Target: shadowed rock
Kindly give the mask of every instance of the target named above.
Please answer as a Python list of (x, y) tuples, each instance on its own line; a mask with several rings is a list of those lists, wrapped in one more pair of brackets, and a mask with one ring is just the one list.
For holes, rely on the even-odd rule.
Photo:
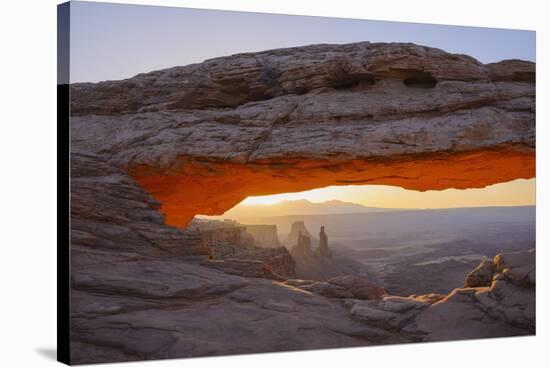
[(302, 280), (289, 280), (284, 283), (301, 289), (326, 296), (332, 298), (352, 298), (368, 300), (379, 299), (385, 294), (384, 289), (376, 284), (363, 277), (352, 275), (346, 275), (329, 279), (327, 282)]
[(181, 230), (164, 224), (156, 202), (121, 170), (106, 163), (99, 155), (73, 150), (71, 157), (71, 304), (70, 313), (71, 335), (71, 363), (75, 364), (263, 352), (366, 345), (403, 339), (381, 329), (366, 327), (352, 319), (346, 306), (335, 300), (276, 282), (271, 279), (281, 279), (269, 271), (262, 262), (246, 260), (225, 260), (217, 263), (205, 261), (210, 254), (196, 230)]
[(226, 273), (246, 277), (261, 278), (272, 279), (280, 281), (284, 281), (286, 279), (274, 273), (271, 267), (263, 262), (258, 260), (234, 259), (228, 258), (230, 259), (218, 260), (209, 260), (201, 263), (201, 265), (221, 270)]
[(244, 260), (204, 261), (210, 254), (195, 229), (182, 230), (165, 225), (157, 211), (158, 204), (127, 175), (95, 154), (73, 151), (71, 161), (73, 178), (71, 182), (71, 353), (72, 363), (87, 363), (297, 350), (422, 341), (534, 334), (535, 328), (535, 251), (501, 254), (494, 258), (497, 269), (490, 286), (458, 289), (445, 296), (431, 294), (407, 297), (386, 296), (382, 289), (363, 278), (352, 276), (337, 277), (325, 282), (289, 279), (284, 283), (269, 278), (279, 279), (263, 271), (263, 263)]
[[(493, 264), (498, 264), (492, 281), (488, 286), (460, 288), (456, 289), (440, 301), (435, 303), (406, 327), (405, 331), (419, 333), (424, 335), (424, 340), (450, 340), (462, 338), (471, 338), (494, 337), (505, 335), (531, 335), (535, 333), (535, 278), (528, 275), (535, 273), (535, 250), (500, 254), (493, 259)], [(477, 269), (484, 268), (483, 264)]]
[(535, 120), (535, 64), (516, 60), (484, 65), (470, 57), (410, 44), (372, 44), (367, 42), (347, 45), (320, 45), (222, 57), (198, 64), (147, 73), (126, 80), (71, 85), (71, 355), (73, 363), (83, 363), (294, 350), (430, 340), (534, 334), (535, 328), (535, 252), (498, 255), (493, 261), (497, 268), (489, 286), (459, 288), (447, 296), (429, 295), (404, 298), (385, 295), (381, 289), (363, 279), (344, 278), (323, 282), (290, 280), (285, 283), (256, 277), (259, 264), (240, 261), (206, 262), (211, 253), (196, 230), (171, 227), (186, 225), (195, 214), (220, 214), (248, 196), (303, 190), (330, 185), (389, 184), (418, 190), (478, 187), (519, 178), (534, 178)]
[(497, 271), (497, 267), (495, 263), (491, 260), (492, 261), (483, 260), (478, 267), (467, 275), (465, 281), (465, 287), (477, 287), (490, 286), (496, 271)]

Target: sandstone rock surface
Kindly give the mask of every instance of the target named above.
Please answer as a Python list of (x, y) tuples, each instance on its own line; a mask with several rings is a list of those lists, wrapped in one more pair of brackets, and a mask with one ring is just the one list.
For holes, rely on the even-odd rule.
[(407, 323), (425, 309), (431, 305), (428, 302), (414, 299), (396, 296), (388, 296), (378, 301), (351, 302), (352, 306), (350, 311), (352, 316), (368, 325), (396, 331), (400, 331)]
[(530, 335), (535, 333), (536, 324), (535, 299), (535, 277), (529, 278), (529, 274), (534, 274), (535, 268), (535, 250), (496, 255), (493, 262), (499, 265), (489, 286), (460, 288), (456, 289), (440, 301), (435, 303), (428, 309), (417, 317), (415, 321), (407, 326), (407, 331), (414, 331), (425, 335), (423, 340), (450, 340), (458, 338), (472, 338), (493, 337), (503, 335)]
[[(278, 278), (282, 279), (296, 276), (295, 267), (295, 262), (287, 248), (282, 246), (274, 247), (261, 247), (257, 246), (257, 240), (248, 232), (249, 226), (240, 224), (233, 221), (197, 221), (195, 219), (190, 227), (198, 230), (207, 247), (211, 250), (211, 258), (214, 260), (232, 260), (225, 262), (213, 262), (209, 265), (216, 266), (221, 269), (242, 268), (241, 275), (245, 276), (254, 276), (265, 278), (267, 274), (271, 274), (267, 277), (274, 279)], [(257, 269), (253, 271), (245, 269), (247, 263), (243, 262), (234, 262), (235, 259), (248, 261), (249, 267)], [(256, 262), (259, 262), (264, 264), (261, 266)]]
[(536, 260), (535, 251), (534, 249), (527, 252), (521, 252), (501, 254), (494, 258), (494, 262), (499, 272), (500, 272), (513, 283), (520, 286), (534, 286), (536, 282), (535, 266)]
[(478, 267), (471, 272), (466, 276), (465, 283), (465, 287), (475, 287), (490, 286), (492, 282), (494, 276), (497, 270), (496, 264), (492, 261), (483, 260)]
[(493, 260), (497, 267), (491, 286), (457, 289), (447, 296), (430, 294), (408, 297), (385, 295), (366, 279), (352, 276), (335, 278), (325, 282), (290, 279), (283, 283), (273, 279), (261, 279), (234, 270), (254, 270), (254, 267), (230, 266), (203, 266), (210, 254), (197, 231), (190, 229), (182, 230), (162, 224), (162, 216), (155, 209), (159, 205), (123, 171), (107, 163), (98, 155), (74, 150), (71, 157), (72, 175), (71, 228), (71, 363), (88, 363), (295, 350), (494, 336), (531, 335), (535, 332), (535, 251), (501, 254)]
[(203, 266), (211, 254), (197, 231), (191, 229), (181, 230), (164, 224), (156, 202), (121, 170), (106, 163), (99, 155), (75, 150), (71, 156), (71, 220), (73, 224), (71, 231), (71, 362), (75, 364), (263, 352), (366, 345), (401, 339), (380, 329), (365, 327), (351, 318), (348, 308), (340, 302), (269, 279), (254, 278), (250, 271), (256, 269), (247, 260), (229, 261), (220, 266)]
[(304, 290), (323, 295), (332, 298), (352, 298), (368, 300), (379, 299), (386, 293), (383, 288), (363, 277), (352, 275), (345, 275), (332, 278), (327, 281), (287, 280), (285, 284), (294, 286)]
[(259, 278), (272, 279), (280, 281), (285, 281), (286, 279), (276, 274), (270, 266), (259, 260), (252, 260), (236, 258), (229, 258), (222, 260), (209, 260), (201, 263), (201, 265), (221, 270), (226, 273), (246, 277)]
[[(534, 273), (535, 261), (535, 251), (500, 254), (493, 259), (495, 264), (506, 259), (506, 267), (498, 268), (490, 286), (457, 288), (446, 296), (433, 294), (404, 297), (386, 295), (379, 299), (363, 301), (351, 297), (345, 301), (353, 318), (373, 327), (378, 327), (390, 332), (396, 332), (402, 337), (412, 341), (436, 341), (505, 336), (533, 335), (536, 329), (535, 314), (535, 283), (530, 282), (527, 274)], [(512, 272), (506, 271), (512, 263), (512, 268), (521, 269), (511, 276)]]
[(347, 45), (320, 45), (229, 56), (198, 64), (141, 74), (128, 80), (71, 85), (71, 363), (86, 363), (308, 349), (490, 336), (529, 335), (535, 333), (535, 253), (500, 254), (493, 261), (497, 268), (489, 286), (460, 288), (447, 295), (390, 296), (364, 280), (346, 277), (325, 282), (294, 280), (259, 279), (243, 271), (243, 260), (207, 266), (211, 251), (195, 229), (182, 229), (195, 214), (220, 214), (248, 196), (303, 190), (329, 185), (390, 184), (418, 190), (474, 187), (534, 176), (535, 122), (535, 64), (516, 60), (484, 65), (469, 57), (411, 44), (374, 44), (366, 42)]
[(470, 57), (412, 44), (362, 42), (348, 45), (317, 45), (236, 55), (209, 60), (202, 63), (141, 74), (126, 80), (71, 85), (72, 145), (102, 155), (111, 163), (124, 169), (160, 202), (170, 224), (184, 226), (197, 214), (221, 214), (248, 196), (304, 190), (331, 185), (368, 184), (389, 184), (417, 190), (481, 187), (518, 178), (533, 178), (535, 173), (535, 64), (519, 60), (509, 60), (485, 65)]
[(171, 259), (204, 260), (210, 256), (210, 251), (201, 239), (196, 231), (190, 230), (184, 231), (165, 225), (163, 216), (158, 210), (161, 206), (131, 178), (121, 170), (108, 164), (96, 154), (73, 149), (71, 156), (71, 265), (76, 269), (82, 269), (86, 266), (106, 262), (147, 259)]

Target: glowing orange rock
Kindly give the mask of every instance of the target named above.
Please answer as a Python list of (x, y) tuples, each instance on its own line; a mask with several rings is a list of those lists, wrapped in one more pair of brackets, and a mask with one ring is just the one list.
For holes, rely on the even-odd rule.
[(485, 65), (468, 56), (450, 54), (440, 50), (409, 44), (374, 44), (365, 42), (346, 45), (319, 45), (222, 57), (197, 64), (142, 74), (128, 80), (71, 85), (71, 135), (73, 147), (102, 155), (111, 163), (124, 169), (160, 202), (168, 224), (184, 226), (197, 214), (220, 215), (248, 196), (300, 191), (332, 185), (384, 184), (417, 190), (430, 190), (475, 188), (519, 178), (535, 177), (535, 64), (514, 59)]
[(131, 173), (136, 180), (158, 200), (163, 203), (161, 211), (166, 214), (167, 223), (177, 226), (185, 226), (196, 214), (221, 215), (247, 197), (308, 190), (333, 185), (385, 184), (422, 191), (431, 190), (476, 188), (520, 178), (532, 178), (535, 174), (535, 158), (534, 153), (500, 149), (458, 154), (434, 154), (423, 157), (412, 157), (386, 162), (351, 161), (347, 162), (310, 162), (304, 161), (286, 165), (282, 162), (271, 165), (251, 165), (219, 164), (208, 166), (215, 174), (205, 167), (204, 171), (196, 170), (194, 174), (172, 175), (140, 175), (139, 167), (132, 169)]

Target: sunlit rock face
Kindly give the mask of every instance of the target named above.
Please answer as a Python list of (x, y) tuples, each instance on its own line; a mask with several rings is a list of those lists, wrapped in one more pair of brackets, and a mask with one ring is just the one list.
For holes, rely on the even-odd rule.
[(535, 176), (535, 64), (518, 60), (508, 60), (493, 64), (483, 64), (468, 56), (447, 53), (441, 50), (410, 44), (362, 43), (342, 45), (317, 45), (236, 55), (208, 60), (202, 63), (141, 74), (126, 80), (71, 85), (72, 145), (104, 156), (109, 163), (122, 168), (162, 204), (161, 210), (169, 224), (185, 227), (195, 214), (220, 215), (247, 197), (313, 189), (330, 185), (373, 184), (394, 185), (417, 190), (483, 187), (490, 184)]
[[(483, 286), (458, 288), (423, 312), (402, 330), (423, 335), (423, 340), (428, 341), (451, 340), (461, 338), (471, 338), (494, 337), (506, 335), (533, 335), (536, 330), (536, 284), (535, 269), (536, 257), (535, 250), (499, 254), (493, 258), (494, 276)], [(483, 262), (474, 272), (479, 272), (480, 268), (487, 267), (487, 262)], [(471, 273), (467, 278), (471, 279)]]

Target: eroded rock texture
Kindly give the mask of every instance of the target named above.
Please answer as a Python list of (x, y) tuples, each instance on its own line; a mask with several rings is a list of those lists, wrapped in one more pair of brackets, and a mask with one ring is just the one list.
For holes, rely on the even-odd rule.
[(501, 254), (494, 258), (493, 263), (497, 265), (495, 273), (492, 279), (486, 286), (459, 288), (453, 291), (439, 302), (434, 304), (415, 319), (404, 330), (424, 334), (423, 340), (451, 340), (459, 338), (472, 338), (495, 337), (506, 335), (531, 335), (535, 333), (536, 324), (535, 271), (535, 249), (529, 251)]
[(219, 58), (199, 64), (143, 74), (124, 81), (72, 85), (71, 228), (71, 363), (87, 363), (293, 350), (463, 338), (533, 334), (535, 329), (535, 287), (534, 252), (497, 255), (489, 272), (480, 273), (475, 287), (459, 288), (448, 295), (390, 296), (366, 278), (340, 277), (320, 283), (266, 277), (262, 264), (251, 260), (209, 261), (211, 253), (197, 231), (168, 225), (185, 226), (195, 213), (219, 214), (248, 196), (308, 189), (333, 184), (384, 183), (422, 190), (475, 187), (534, 175), (534, 64), (515, 60), (485, 66), (472, 58), (414, 45), (361, 43), (341, 46), (322, 45)]
[(197, 231), (176, 229), (162, 223), (162, 216), (155, 209), (159, 205), (123, 171), (108, 164), (98, 155), (73, 150), (71, 158), (72, 177), (71, 186), (71, 356), (72, 364), (278, 351), (497, 336), (528, 335), (535, 333), (535, 251), (501, 254), (495, 257), (492, 278), (479, 286), (456, 289), (447, 296), (432, 294), (403, 297), (387, 295), (384, 290), (367, 279), (354, 276), (337, 277), (324, 282), (281, 279), (263, 268), (263, 262), (248, 260), (208, 261), (210, 254)]
[(184, 227), (195, 214), (221, 214), (248, 196), (298, 191), (331, 185), (364, 184), (389, 184), (417, 190), (480, 187), (519, 178), (532, 178), (535, 174), (535, 64), (526, 61), (510, 60), (485, 65), (468, 56), (452, 54), (436, 49), (409, 44), (362, 43), (343, 45), (317, 45), (222, 57), (201, 63), (142, 74), (126, 80), (71, 85), (72, 145), (105, 156), (111, 164), (124, 169), (161, 203), (168, 223)]
[[(211, 251), (211, 261), (206, 264), (230, 273), (242, 275), (253, 274), (257, 277), (275, 279), (296, 278), (295, 263), (289, 251), (284, 247), (257, 247), (257, 241), (248, 231), (251, 226), (245, 226), (233, 221), (202, 221), (194, 220), (189, 228), (197, 229), (206, 245)], [(265, 226), (259, 226), (262, 230)]]
[(163, 216), (158, 210), (161, 206), (130, 177), (119, 169), (108, 164), (101, 158), (95, 154), (73, 149), (71, 156), (71, 264), (77, 272), (91, 265), (129, 260), (152, 259), (187, 260), (202, 260), (207, 258), (211, 253), (196, 231), (190, 230), (184, 231), (165, 225)]
[(72, 177), (71, 186), (71, 360), (73, 364), (276, 351), (366, 345), (392, 339), (378, 330), (362, 326), (350, 318), (348, 308), (337, 301), (265, 278), (261, 262), (242, 261), (247, 268), (234, 259), (219, 265), (208, 261), (209, 252), (196, 230), (182, 230), (162, 224), (162, 215), (157, 212), (158, 204), (124, 172), (106, 163), (96, 154), (72, 151), (71, 160)]

